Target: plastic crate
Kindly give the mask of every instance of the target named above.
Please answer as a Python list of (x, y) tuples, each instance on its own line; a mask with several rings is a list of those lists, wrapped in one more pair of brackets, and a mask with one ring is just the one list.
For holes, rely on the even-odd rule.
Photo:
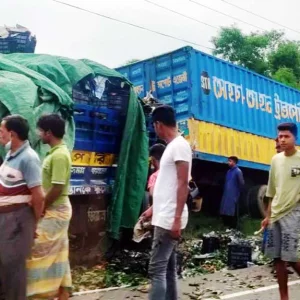
[(89, 95), (86, 94), (79, 90), (75, 89), (73, 89), (72, 96), (74, 102), (80, 104), (84, 104), (91, 103), (92, 101)]
[(93, 112), (94, 121), (97, 122), (105, 122), (109, 125), (117, 126), (119, 123), (119, 112), (115, 110), (101, 107), (97, 107)]
[(220, 239), (217, 237), (205, 237), (204, 235), (203, 239), (203, 243), (201, 251), (202, 254), (212, 253), (220, 249)]
[(85, 104), (76, 104), (74, 108), (74, 120), (80, 122), (87, 123), (91, 123), (92, 125), (94, 118), (94, 110), (95, 112), (94, 106)]
[(126, 111), (129, 99), (129, 94), (126, 95), (126, 94), (118, 92), (110, 92), (108, 95), (108, 108), (114, 109), (125, 112)]
[(93, 151), (94, 147), (93, 144), (93, 140), (91, 139), (92, 140), (77, 138), (76, 136), (75, 142), (74, 149), (78, 150), (87, 151)]
[(246, 243), (242, 243), (238, 244), (229, 244), (228, 247), (228, 260), (227, 265), (234, 268), (246, 268), (248, 264), (248, 262), (252, 262), (252, 250), (251, 245), (245, 244)]
[(117, 123), (113, 124), (108, 124), (108, 122), (107, 121), (99, 120), (95, 120), (94, 124), (95, 124), (94, 128), (93, 137), (93, 146), (94, 146), (93, 150), (97, 152), (111, 153), (115, 153), (117, 151), (118, 141), (119, 127)]
[(77, 104), (76, 106), (75, 104), (74, 115), (74, 120), (76, 125), (75, 134), (75, 149), (79, 150), (92, 151), (93, 151), (94, 126), (93, 110), (94, 110), (93, 106), (81, 104)]
[[(29, 32), (20, 33), (18, 32), (11, 32), (9, 37), (1, 39), (0, 40), (0, 53), (8, 54), (9, 53), (34, 53), (35, 48), (36, 44), (36, 40), (34, 36), (33, 38)], [(17, 35), (12, 35), (12, 34), (16, 34)]]

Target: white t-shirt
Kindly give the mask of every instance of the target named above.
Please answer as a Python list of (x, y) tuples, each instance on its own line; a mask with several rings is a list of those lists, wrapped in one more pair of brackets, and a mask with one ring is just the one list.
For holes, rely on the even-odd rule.
[[(163, 228), (167, 230), (171, 230), (174, 222), (177, 204), (177, 187), (178, 185), (176, 163), (178, 161), (184, 161), (189, 163), (189, 180), (191, 175), (192, 153), (190, 145), (182, 136), (178, 136), (168, 144), (160, 161), (160, 167), (153, 194), (153, 208), (152, 225)], [(186, 227), (188, 219), (188, 210), (187, 205), (185, 205), (181, 219), (181, 230)]]

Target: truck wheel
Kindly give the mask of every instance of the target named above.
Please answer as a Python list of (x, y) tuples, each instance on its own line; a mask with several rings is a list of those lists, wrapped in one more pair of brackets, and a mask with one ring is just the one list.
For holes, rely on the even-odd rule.
[(249, 189), (248, 196), (247, 194), (247, 199), (248, 213), (250, 217), (255, 218), (264, 218), (266, 215), (267, 208), (266, 195), (267, 186), (265, 185), (258, 185), (260, 186), (255, 186)]
[(247, 178), (245, 178), (245, 184), (242, 190), (239, 201), (239, 215), (241, 216), (249, 214), (248, 205), (248, 194), (250, 190), (254, 185), (253, 181), (251, 179)]

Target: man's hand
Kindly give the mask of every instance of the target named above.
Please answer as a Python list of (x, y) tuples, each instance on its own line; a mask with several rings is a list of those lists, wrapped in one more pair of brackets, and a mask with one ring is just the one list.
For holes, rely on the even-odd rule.
[(179, 239), (181, 236), (181, 218), (175, 218), (171, 231), (171, 234), (172, 238), (177, 239)]
[(261, 227), (265, 229), (266, 228), (267, 228), (270, 222), (269, 217), (266, 217), (261, 223)]
[(37, 186), (30, 189), (30, 191), (32, 196), (30, 204), (30, 206), (32, 206), (36, 218), (36, 222), (38, 221), (41, 216), (44, 209), (44, 202), (45, 198), (44, 193), (41, 186)]
[(153, 211), (152, 206), (143, 213), (142, 214), (140, 217), (140, 220), (144, 221), (146, 220), (150, 220), (152, 217)]
[(34, 239), (38, 238), (39, 234), (38, 236), (37, 229), (37, 224), (35, 224), (34, 231)]

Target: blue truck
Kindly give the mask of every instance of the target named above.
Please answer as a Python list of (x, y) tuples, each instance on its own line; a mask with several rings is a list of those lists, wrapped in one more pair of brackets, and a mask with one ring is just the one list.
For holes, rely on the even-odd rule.
[(207, 203), (208, 208), (215, 211), (221, 197), (223, 181), (226, 170), (225, 164), (229, 155), (235, 155), (239, 157), (246, 181), (246, 187), (241, 205), (241, 209), (253, 216), (260, 217), (265, 214), (265, 194), (270, 160), (275, 153), (275, 142), (277, 125), (282, 122), (294, 122), (299, 126), (300, 118), (300, 91), (287, 86), (251, 71), (189, 47), (184, 47), (175, 51), (115, 69), (133, 83), (136, 93), (143, 99), (149, 92), (162, 103), (170, 105), (175, 108), (179, 128), (194, 149), (193, 176), (203, 192), (204, 204)]

